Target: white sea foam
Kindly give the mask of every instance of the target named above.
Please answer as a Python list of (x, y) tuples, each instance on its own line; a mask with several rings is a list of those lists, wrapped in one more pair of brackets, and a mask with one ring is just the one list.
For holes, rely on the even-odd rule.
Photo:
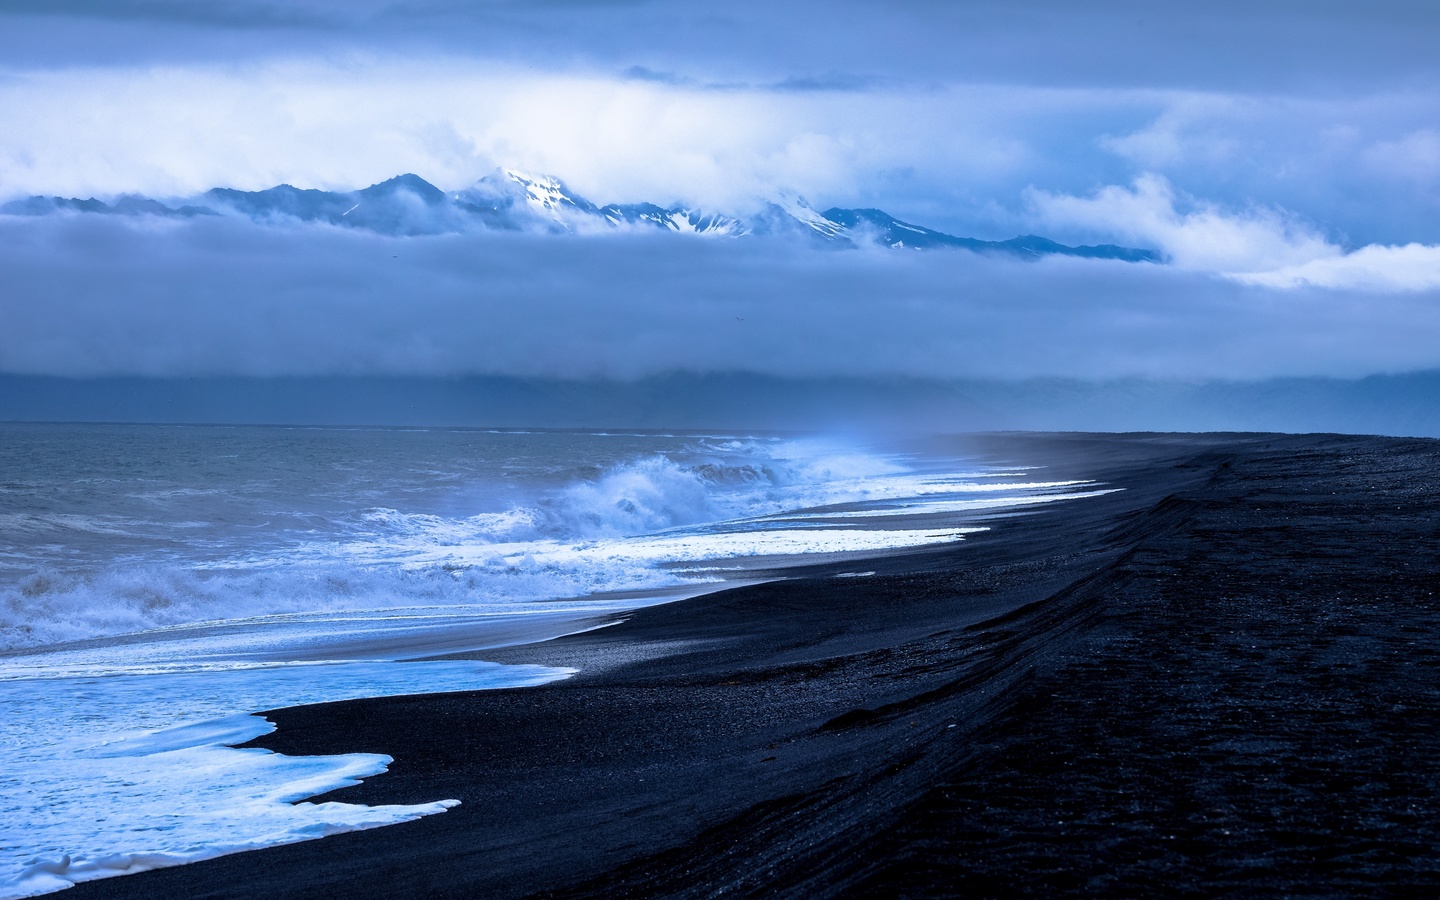
[(915, 502), (911, 501), (857, 510), (835, 510), (813, 513), (805, 513), (772, 517), (775, 522), (827, 521), (850, 519), (871, 519), (899, 516), (931, 516), (955, 513), (1016, 508), (1069, 500), (1083, 499), (1114, 493), (1120, 489), (1097, 489), (1088, 491), (1047, 493), (1027, 496), (1011, 496), (980, 499), (950, 499)]
[(73, 883), (405, 821), (443, 811), (459, 802), (448, 797), (421, 804), (370, 807), (339, 802), (296, 802), (384, 772), (391, 759), (375, 754), (291, 758), (262, 750), (230, 748), (274, 729), (252, 710), (360, 697), (534, 685), (566, 676), (570, 670), (470, 662), (357, 662), (310, 665), (256, 665), (218, 670), (177, 665), (170, 673), (103, 677), (41, 677), (37, 672), (3, 683), (7, 715), (0, 720), (4, 765), (0, 770), (0, 898), (29, 896), (68, 887)]

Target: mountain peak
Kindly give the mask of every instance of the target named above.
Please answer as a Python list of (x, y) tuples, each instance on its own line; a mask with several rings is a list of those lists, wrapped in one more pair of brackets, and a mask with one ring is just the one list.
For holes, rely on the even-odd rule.
[(879, 209), (831, 208), (819, 213), (802, 195), (785, 190), (764, 201), (762, 212), (745, 218), (677, 205), (664, 207), (651, 203), (612, 204), (601, 207), (574, 192), (559, 177), (500, 167), (459, 192), (448, 193), (410, 172), (355, 191), (341, 192), (296, 188), (287, 184), (255, 192), (216, 187), (197, 199), (206, 205), (168, 206), (145, 197), (126, 195), (109, 204), (92, 198), (31, 197), (0, 205), (0, 214), (34, 216), (65, 214), (188, 217), (219, 214), (240, 215), (259, 223), (293, 221), (316, 222), (398, 236), (488, 231), (523, 231), (545, 233), (590, 233), (616, 230), (659, 231), (714, 237), (789, 235), (835, 247), (875, 244), (896, 249), (954, 248), (1025, 258), (1064, 255), (1134, 262), (1162, 262), (1155, 251), (1109, 245), (1071, 247), (1031, 234), (999, 242), (960, 237), (900, 221)]
[[(571, 231), (588, 224), (587, 220), (600, 213), (597, 206), (569, 189), (559, 178), (547, 175), (538, 175), (515, 169), (498, 168), (455, 195), (458, 200), (471, 203), (493, 212), (527, 215), (544, 228)], [(514, 227), (524, 227), (524, 222), (516, 222)]]
[(414, 195), (431, 204), (443, 202), (445, 198), (444, 192), (418, 175), (407, 173), (370, 186), (355, 193), (366, 199), (392, 196), (401, 190)]
[(495, 171), (506, 178), (528, 187), (532, 185), (548, 189), (563, 190), (564, 186), (560, 178), (550, 175), (533, 173), (517, 169), (501, 167)]
[(780, 191), (769, 203), (789, 218), (827, 239), (839, 239), (844, 237), (845, 227), (816, 211), (802, 195), (788, 191)]

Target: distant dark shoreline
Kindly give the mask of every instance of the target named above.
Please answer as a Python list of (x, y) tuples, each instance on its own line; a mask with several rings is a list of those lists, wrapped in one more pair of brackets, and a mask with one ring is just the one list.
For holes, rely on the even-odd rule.
[(578, 677), (539, 688), (359, 701), (273, 711), (279, 730), (255, 744), (288, 753), (382, 752), (396, 757), (389, 773), (325, 798), (375, 804), (461, 798), (461, 807), (419, 821), (77, 886), (74, 896), (396, 897), (413, 896), (934, 896), (1433, 893), (1440, 884), (1440, 586), (1440, 441), (1356, 437), (1050, 435), (974, 438), (973, 451), (1101, 479), (1125, 491), (999, 519), (957, 547), (866, 561), (869, 578), (834, 578), (840, 568), (640, 611), (621, 625), (540, 645), (475, 654), (487, 660), (578, 665)]
[(1440, 370), (1359, 378), (1280, 378), (1250, 381), (1108, 380), (1049, 379), (787, 378), (741, 372), (664, 374), (632, 380), (454, 376), (107, 377), (85, 378), (0, 374), (0, 422), (38, 422), (417, 427), (706, 430), (971, 432), (1014, 431), (1332, 432), (1440, 437)]

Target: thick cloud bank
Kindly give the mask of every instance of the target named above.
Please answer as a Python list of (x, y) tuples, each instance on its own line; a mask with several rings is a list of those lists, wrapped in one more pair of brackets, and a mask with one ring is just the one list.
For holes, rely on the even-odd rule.
[[(499, 165), (561, 176), (580, 194), (609, 202), (676, 203), (746, 213), (762, 198), (783, 190), (802, 194), (820, 207), (874, 208), (951, 233), (994, 240), (1038, 232), (1066, 243), (1114, 242), (1130, 223), (1099, 213), (1128, 211), (1117, 195), (1085, 216), (1050, 217), (1054, 205), (1026, 205), (1027, 191), (1091, 199), (1098, 184), (1138, 192), (1145, 207), (1188, 196), (1221, 210), (1268, 209), (1296, 233), (1312, 232), (1341, 245), (1440, 243), (1440, 91), (1403, 85), (1316, 96), (1270, 96), (1150, 88), (1037, 87), (989, 83), (843, 83), (805, 91), (742, 83), (722, 85), (603, 71), (535, 68), (467, 58), (389, 55), (374, 58), (300, 58), (184, 65), (94, 66), (0, 73), (0, 202), (32, 194), (110, 197), (132, 191), (159, 198), (186, 196), (218, 186), (258, 191), (279, 184), (348, 190), (411, 171), (447, 190), (460, 190)], [(1077, 227), (1074, 234), (1053, 229), (1061, 219)]]
[(1169, 266), (1068, 259), (1021, 262), (963, 252), (825, 251), (786, 242), (706, 241), (675, 236), (547, 237), (502, 234), (391, 238), (327, 227), (262, 228), (234, 220), (212, 219), (183, 223), (63, 215), (39, 220), (1, 216), (0, 372), (80, 376), (469, 375), (631, 379), (663, 373), (743, 371), (785, 377), (1031, 378), (1254, 378), (1406, 371), (1440, 367), (1440, 290), (1380, 292), (1314, 277), (1280, 288)]

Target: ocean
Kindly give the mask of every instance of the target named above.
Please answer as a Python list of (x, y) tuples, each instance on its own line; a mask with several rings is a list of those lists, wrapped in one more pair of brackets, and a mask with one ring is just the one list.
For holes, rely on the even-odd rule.
[(762, 579), (814, 562), (842, 562), (840, 577), (866, 577), (865, 557), (960, 542), (995, 516), (1109, 490), (1089, 481), (1047, 480), (1043, 470), (978, 464), (938, 445), (799, 436), (479, 430), (0, 424), (0, 430), (0, 742), (0, 897), (34, 896), (87, 880), (443, 813), (455, 799), (389, 807), (296, 802), (383, 772), (390, 759), (377, 754), (293, 758), (235, 746), (270, 730), (262, 710), (359, 697), (538, 685), (574, 674), (573, 670), (432, 657), (541, 640), (600, 626), (640, 607)]

